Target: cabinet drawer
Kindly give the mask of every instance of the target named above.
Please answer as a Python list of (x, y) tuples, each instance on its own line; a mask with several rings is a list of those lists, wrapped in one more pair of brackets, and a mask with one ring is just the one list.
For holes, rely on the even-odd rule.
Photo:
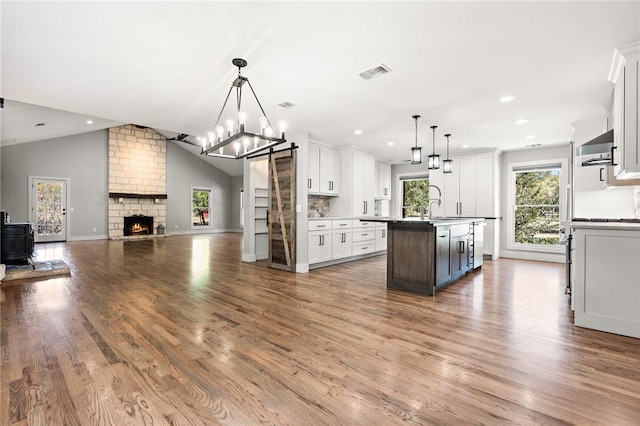
[(469, 224), (455, 224), (457, 225), (452, 225), (450, 226), (451, 232), (451, 237), (458, 237), (468, 235), (471, 233), (470, 226)]
[(387, 226), (387, 223), (379, 222), (378, 222), (375, 224), (376, 228), (380, 229), (381, 228), (385, 228), (386, 230)]
[(308, 221), (308, 231), (321, 230), (330, 230), (332, 225), (332, 221), (330, 220), (310, 220), (312, 221)]
[[(354, 229), (353, 232), (353, 241), (356, 242), (360, 241), (375, 240), (375, 229), (376, 228), (368, 228)], [(373, 243), (373, 245), (375, 245), (375, 241)]]
[(340, 229), (351, 229), (353, 225), (352, 224), (353, 220), (333, 220), (332, 223), (332, 228), (333, 230)]
[(376, 226), (376, 222), (363, 221), (357, 220), (353, 220), (353, 228), (359, 228), (374, 227)]
[(372, 253), (375, 251), (375, 240), (371, 240), (373, 241), (366, 241), (354, 242), (353, 245), (353, 252), (352, 252), (354, 256), (363, 254)]

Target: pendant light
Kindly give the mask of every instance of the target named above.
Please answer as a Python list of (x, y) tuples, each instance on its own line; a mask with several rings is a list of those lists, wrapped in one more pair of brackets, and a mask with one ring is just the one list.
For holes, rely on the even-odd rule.
[(415, 146), (411, 148), (411, 164), (421, 164), (421, 147), (417, 147), (418, 141), (418, 120), (420, 117), (420, 115), (415, 115), (412, 117), (415, 121)]
[(441, 168), (440, 167), (440, 156), (436, 154), (435, 153), (435, 131), (437, 127), (436, 125), (431, 126), (431, 127), (433, 134), (433, 148), (432, 155), (428, 155), (428, 169), (432, 170)]
[(443, 135), (447, 138), (447, 148), (446, 153), (447, 151), (447, 157), (443, 162), (443, 173), (452, 173), (453, 171), (453, 160), (449, 158), (449, 138), (452, 134), (447, 134)]

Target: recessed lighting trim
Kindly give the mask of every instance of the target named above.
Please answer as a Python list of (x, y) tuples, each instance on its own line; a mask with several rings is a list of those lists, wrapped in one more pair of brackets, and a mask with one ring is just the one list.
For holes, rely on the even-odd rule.
[(500, 102), (505, 103), (510, 102), (514, 100), (515, 100), (515, 96), (509, 95), (505, 95), (500, 98)]
[(469, 145), (465, 145), (467, 144), (463, 145), (462, 144), (462, 148), (466, 148), (464, 149), (469, 148)]
[(360, 135), (364, 132), (362, 130), (358, 129), (357, 128), (354, 132), (355, 135)]
[(514, 122), (516, 124), (524, 124), (528, 122), (528, 119), (519, 119)]
[(532, 140), (536, 138), (536, 136), (534, 135), (529, 135), (524, 138), (527, 140)]
[(94, 121), (92, 120), (87, 120), (86, 123), (88, 125), (90, 125), (94, 123)]
[(394, 146), (395, 144), (395, 142), (390, 141), (386, 143), (388, 144), (386, 145), (390, 146)]

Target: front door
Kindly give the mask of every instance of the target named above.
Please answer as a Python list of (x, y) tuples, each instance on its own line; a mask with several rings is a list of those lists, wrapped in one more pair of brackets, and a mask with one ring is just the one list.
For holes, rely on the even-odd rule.
[(33, 223), (35, 236), (35, 242), (67, 241), (67, 222), (66, 218), (67, 206), (67, 179), (43, 178), (31, 177), (30, 220)]

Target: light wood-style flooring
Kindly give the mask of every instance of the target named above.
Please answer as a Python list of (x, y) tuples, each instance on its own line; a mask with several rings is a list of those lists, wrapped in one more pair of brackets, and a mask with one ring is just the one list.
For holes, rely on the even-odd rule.
[(241, 234), (214, 234), (141, 241), (91, 241), (38, 245), (39, 259), (63, 258), (71, 268), (71, 276), (19, 283), (2, 289), (0, 425), (384, 425), (403, 424), (440, 425), (517, 424), (640, 425), (640, 340), (575, 327), (564, 287), (564, 265), (503, 259), (485, 263), (483, 269), (440, 291), (434, 298), (385, 289), (386, 255), (298, 274), (269, 269), (264, 262), (241, 263)]

